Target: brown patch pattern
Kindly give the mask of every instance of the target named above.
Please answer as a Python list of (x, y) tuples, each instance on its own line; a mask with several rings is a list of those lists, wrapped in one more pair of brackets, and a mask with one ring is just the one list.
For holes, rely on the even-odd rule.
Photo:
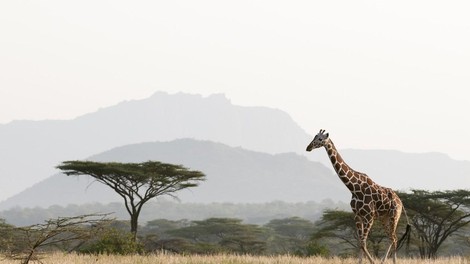
[(389, 188), (383, 187), (377, 184), (369, 178), (366, 174), (355, 171), (348, 166), (339, 154), (332, 141), (328, 138), (324, 145), (334, 168), (340, 178), (352, 194), (351, 205), (352, 210), (355, 214), (355, 218), (359, 242), (359, 246), (361, 249), (360, 259), (362, 259), (362, 253), (365, 253), (370, 262), (373, 263), (373, 260), (368, 251), (366, 245), (367, 238), (375, 219), (381, 219), (386, 232), (389, 236), (391, 243), (386, 254), (392, 249), (394, 264), (396, 261), (396, 251), (397, 243), (396, 230), (402, 209), (402, 202), (394, 191)]

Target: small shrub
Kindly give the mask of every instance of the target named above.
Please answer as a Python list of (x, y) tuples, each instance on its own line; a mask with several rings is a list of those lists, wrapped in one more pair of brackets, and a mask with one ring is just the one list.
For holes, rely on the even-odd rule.
[(143, 253), (143, 246), (139, 242), (135, 242), (131, 233), (127, 232), (121, 231), (115, 228), (110, 228), (102, 233), (95, 241), (92, 241), (85, 245), (80, 248), (79, 252), (83, 253), (94, 254), (111, 254), (126, 255), (138, 253)]
[(327, 247), (318, 243), (314, 241), (312, 241), (307, 245), (306, 250), (306, 255), (309, 256), (317, 256), (326, 257), (330, 255), (330, 253)]

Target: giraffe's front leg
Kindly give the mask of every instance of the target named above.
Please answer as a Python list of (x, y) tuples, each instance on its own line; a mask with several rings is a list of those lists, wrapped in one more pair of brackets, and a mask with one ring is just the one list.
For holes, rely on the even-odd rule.
[(373, 223), (373, 217), (361, 217), (357, 215), (356, 215), (355, 219), (358, 237), (359, 251), (359, 263), (362, 263), (362, 259), (364, 254), (365, 254), (371, 264), (375, 263), (367, 248), (367, 239)]

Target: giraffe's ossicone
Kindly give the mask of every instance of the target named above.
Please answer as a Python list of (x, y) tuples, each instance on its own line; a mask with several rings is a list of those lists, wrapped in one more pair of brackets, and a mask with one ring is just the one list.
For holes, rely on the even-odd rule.
[(355, 221), (358, 235), (359, 257), (360, 264), (364, 253), (370, 262), (375, 263), (367, 249), (366, 242), (374, 220), (380, 220), (391, 242), (386, 252), (382, 262), (386, 260), (390, 253), (393, 254), (393, 263), (396, 263), (397, 240), (396, 231), (399, 220), (403, 209), (403, 205), (399, 197), (392, 189), (380, 186), (373, 181), (365, 174), (354, 170), (346, 164), (328, 135), (324, 130), (320, 130), (305, 150), (310, 151), (316, 148), (324, 147), (332, 164), (334, 169), (341, 180), (350, 191), (352, 195), (350, 204), (355, 216)]

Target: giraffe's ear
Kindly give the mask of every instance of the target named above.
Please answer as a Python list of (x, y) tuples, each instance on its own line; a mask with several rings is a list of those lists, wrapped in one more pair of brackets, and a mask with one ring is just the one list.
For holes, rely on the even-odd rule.
[(326, 138), (330, 137), (329, 136), (329, 133), (326, 133)]

